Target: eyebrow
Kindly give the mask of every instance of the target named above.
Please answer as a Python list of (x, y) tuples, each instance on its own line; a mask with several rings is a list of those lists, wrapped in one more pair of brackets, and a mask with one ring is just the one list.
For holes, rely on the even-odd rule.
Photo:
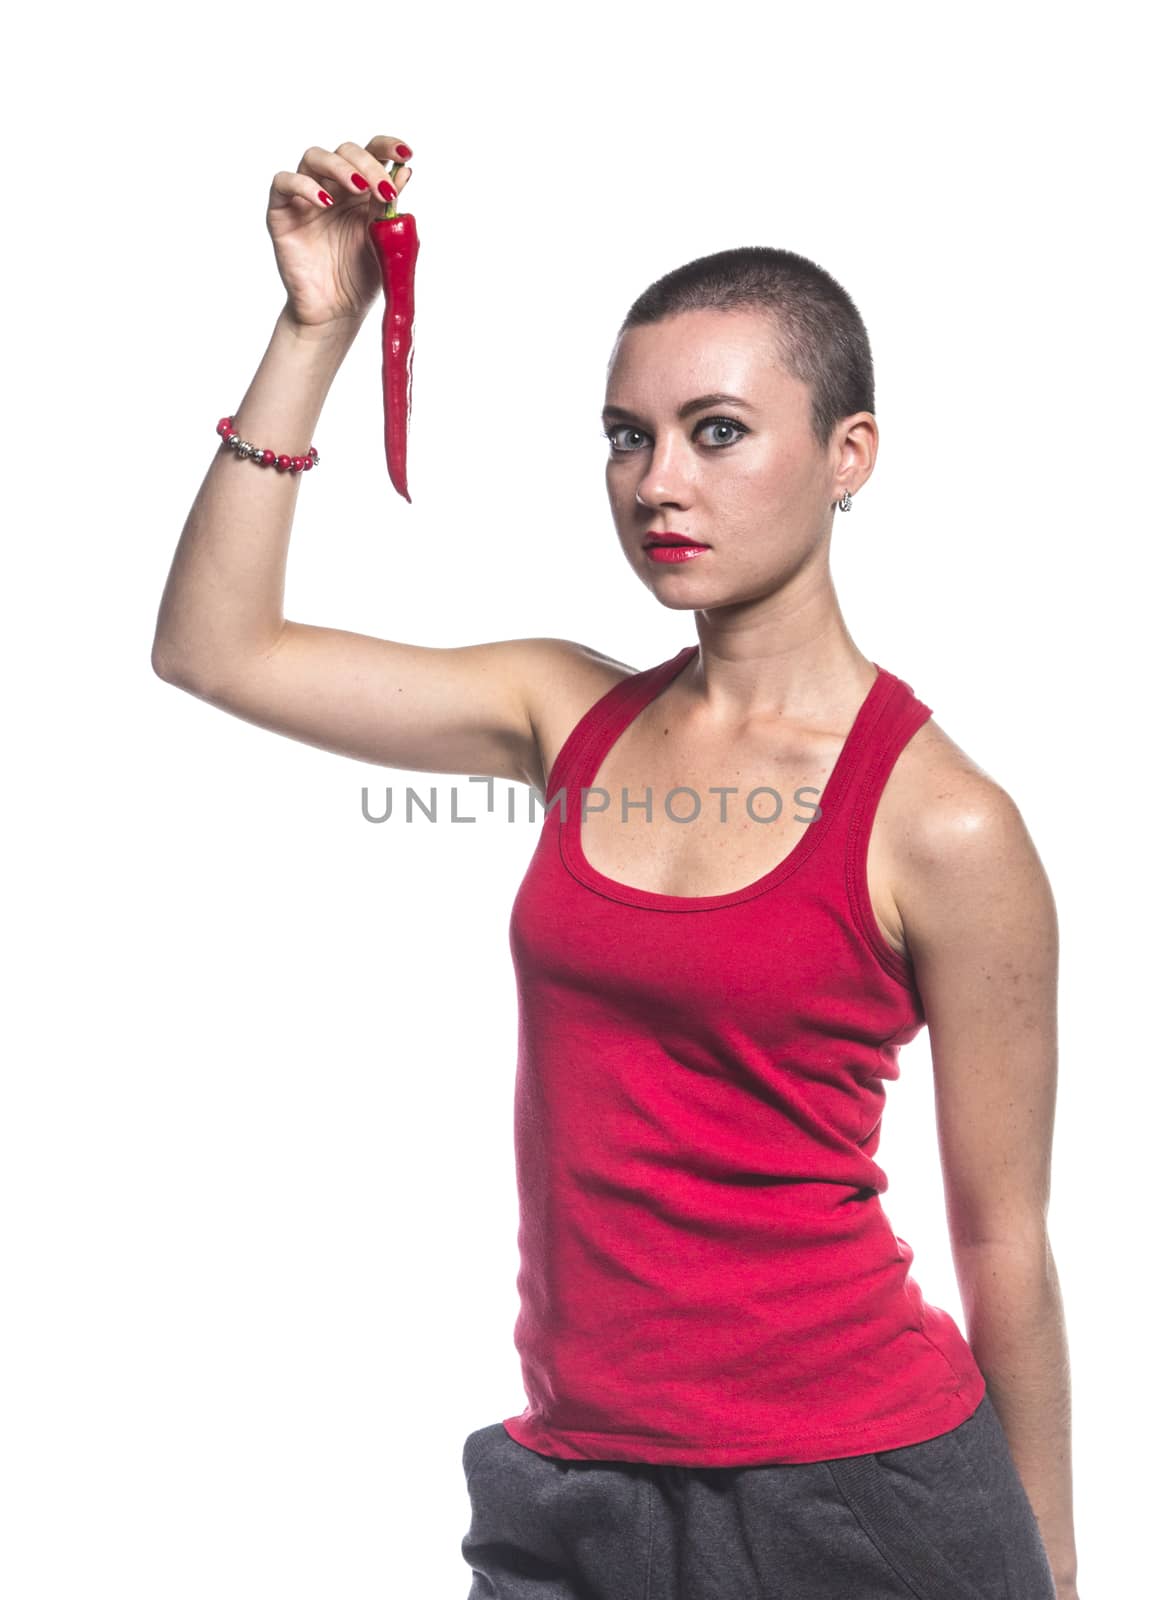
[[(678, 419), (683, 420), (696, 411), (719, 405), (733, 405), (751, 411), (756, 410), (749, 403), (734, 395), (722, 393), (712, 393), (697, 397), (683, 404), (678, 410)], [(635, 413), (617, 406), (605, 405), (601, 415), (602, 422), (611, 416), (627, 422), (640, 423), (642, 419)]]

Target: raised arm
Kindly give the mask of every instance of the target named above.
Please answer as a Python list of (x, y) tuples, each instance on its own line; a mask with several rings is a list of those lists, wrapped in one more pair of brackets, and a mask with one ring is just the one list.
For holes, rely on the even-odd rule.
[[(283, 611), (289, 538), (302, 474), (265, 468), (223, 449), (216, 452), (180, 536), (159, 609), (150, 661), (160, 678), (263, 727), (359, 759), (398, 768), (492, 775), (543, 786), (531, 716), (532, 701), (565, 645), (559, 640), (507, 640), (443, 650), (287, 620)], [(306, 451), (331, 384), (380, 288), (379, 268), (367, 234), (367, 222), (384, 211), (380, 185), (391, 181), (382, 162), (394, 155), (400, 140), (380, 135), (365, 148), (347, 142), (334, 151), (308, 148), (297, 172), (274, 175), (267, 219), (287, 297), (256, 375), (233, 419), (240, 436), (293, 454)], [(353, 185), (352, 172), (364, 179), (366, 191)]]

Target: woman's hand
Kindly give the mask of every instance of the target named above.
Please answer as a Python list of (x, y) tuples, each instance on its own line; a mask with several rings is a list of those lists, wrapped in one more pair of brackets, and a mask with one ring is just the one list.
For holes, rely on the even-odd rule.
[[(411, 169), (401, 167), (394, 180), (384, 164), (400, 160), (396, 147), (411, 154), (406, 142), (394, 136), (376, 136), (364, 147), (345, 141), (334, 153), (313, 145), (304, 154), (296, 172), (279, 171), (272, 180), (266, 222), (273, 244), (279, 272), (287, 292), (286, 315), (299, 326), (314, 327), (361, 321), (381, 288), (380, 267), (368, 234), (368, 223), (385, 214), (389, 186), (397, 195), (411, 177)], [(352, 173), (366, 181), (366, 190), (352, 181)], [(327, 205), (319, 198), (320, 191), (327, 193), (334, 204)]]

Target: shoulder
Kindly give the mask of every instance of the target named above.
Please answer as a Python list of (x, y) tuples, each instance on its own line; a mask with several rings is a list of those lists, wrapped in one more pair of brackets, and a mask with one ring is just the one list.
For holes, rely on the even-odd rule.
[(611, 677), (615, 680), (632, 675), (639, 670), (581, 642), (557, 637), (538, 637), (513, 641), (515, 645), (545, 670), (554, 673), (559, 680), (580, 681)]
[(919, 941), (948, 927), (965, 928), (975, 918), (993, 915), (996, 907), (1050, 898), (1045, 874), (1021, 811), (1011, 793), (970, 756), (932, 716), (917, 730), (900, 753), (882, 794), (876, 817), (907, 953), (915, 955)]
[(577, 641), (552, 636), (511, 641), (516, 655), (517, 676), (531, 726), (533, 746), (527, 779), (542, 793), (555, 755), (584, 713), (615, 685), (641, 670)]
[(558, 716), (565, 702), (576, 703), (590, 697), (581, 709), (622, 680), (636, 675), (640, 670), (579, 642), (561, 638), (543, 637), (515, 641), (520, 682), (524, 684), (526, 701), (534, 725), (554, 713)]
[(910, 865), (928, 867), (960, 855), (984, 854), (1024, 829), (1024, 821), (1012, 795), (976, 761), (931, 717), (916, 731), (901, 752), (881, 797), (879, 815), (885, 810), (889, 830), (901, 846), (901, 855)]

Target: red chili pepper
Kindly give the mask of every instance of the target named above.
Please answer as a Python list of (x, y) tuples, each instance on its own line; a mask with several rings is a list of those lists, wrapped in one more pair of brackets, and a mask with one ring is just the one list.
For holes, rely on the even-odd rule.
[(395, 198), (388, 205), (384, 216), (369, 223), (369, 232), (380, 263), (385, 302), (382, 327), (384, 428), (387, 469), (394, 487), (411, 505), (406, 470), (408, 424), (411, 410), (415, 268), (419, 247), (415, 218), (410, 214), (397, 215)]

